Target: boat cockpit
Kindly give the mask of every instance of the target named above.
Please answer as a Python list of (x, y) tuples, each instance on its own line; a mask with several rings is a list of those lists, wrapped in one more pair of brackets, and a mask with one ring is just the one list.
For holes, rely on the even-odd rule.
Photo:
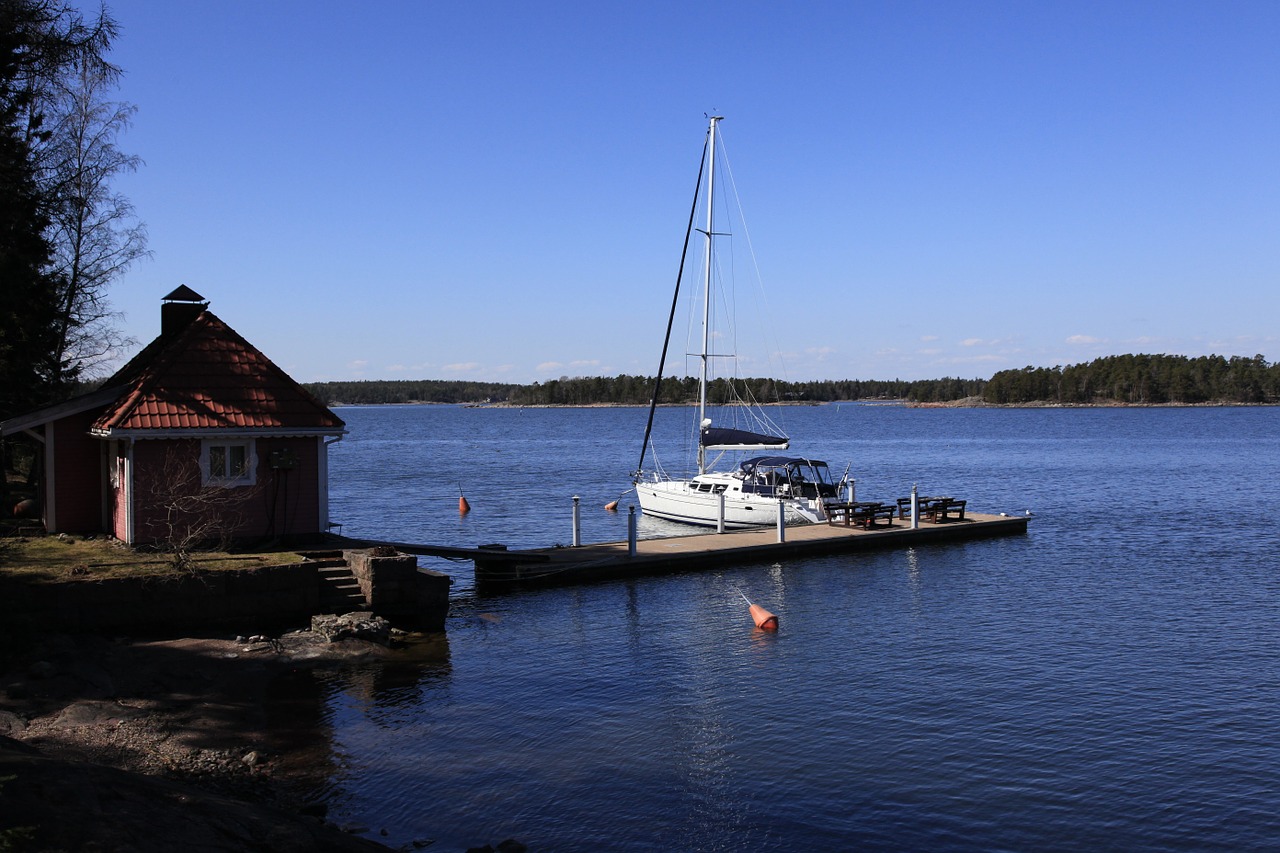
[(839, 489), (831, 480), (829, 466), (822, 461), (796, 457), (767, 457), (756, 457), (744, 461), (740, 464), (738, 474), (743, 480), (742, 492), (765, 497), (835, 498)]

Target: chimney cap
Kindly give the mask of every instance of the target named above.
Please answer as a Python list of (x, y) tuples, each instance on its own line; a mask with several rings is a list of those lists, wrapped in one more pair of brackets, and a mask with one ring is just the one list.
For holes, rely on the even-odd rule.
[(162, 298), (162, 302), (177, 302), (200, 303), (207, 305), (209, 301), (184, 284), (183, 284)]

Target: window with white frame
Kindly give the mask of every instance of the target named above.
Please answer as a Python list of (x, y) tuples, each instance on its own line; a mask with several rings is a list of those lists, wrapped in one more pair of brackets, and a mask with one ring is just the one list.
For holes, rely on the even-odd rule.
[(256, 459), (253, 440), (207, 439), (202, 442), (201, 465), (204, 485), (235, 486), (246, 486), (255, 484), (256, 472)]

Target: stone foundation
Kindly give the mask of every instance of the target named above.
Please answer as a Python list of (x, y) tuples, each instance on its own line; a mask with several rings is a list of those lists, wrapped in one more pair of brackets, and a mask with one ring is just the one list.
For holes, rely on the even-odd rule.
[(315, 565), (305, 562), (290, 565), (169, 576), (77, 581), (47, 584), (23, 584), (7, 581), (0, 596), (0, 611), (6, 620), (19, 621), (42, 630), (141, 633), (219, 627), (244, 627), (253, 629), (308, 621), (319, 605), (319, 591)]
[(376, 549), (345, 551), (343, 555), (360, 585), (370, 610), (394, 623), (428, 631), (443, 631), (451, 580), (447, 575), (418, 567), (416, 556), (403, 554), (389, 549)]
[[(321, 613), (318, 568), (325, 561), (309, 559), (303, 563), (155, 577), (82, 580), (43, 584), (19, 583), (0, 574), (0, 620), (27, 630), (138, 633), (188, 631), (218, 628), (255, 632), (307, 623), (313, 615)], [(417, 567), (417, 557), (398, 554), (382, 556), (373, 551), (347, 551), (342, 555), (358, 580), (369, 610), (403, 628), (428, 631), (443, 631), (448, 610), (449, 576)]]

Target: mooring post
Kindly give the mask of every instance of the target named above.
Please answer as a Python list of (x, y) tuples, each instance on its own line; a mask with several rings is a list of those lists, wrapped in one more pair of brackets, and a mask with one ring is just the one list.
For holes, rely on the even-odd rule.
[(918, 529), (919, 525), (919, 513), (918, 500), (917, 485), (913, 483), (911, 494), (911, 529)]
[(629, 508), (628, 525), (628, 556), (632, 557), (636, 556), (637, 540), (637, 522), (634, 504)]
[(783, 500), (779, 499), (777, 503), (777, 541), (781, 543), (785, 542), (785, 526), (786, 522), (785, 513), (785, 505)]
[(725, 496), (723, 491), (718, 494), (717, 533), (722, 534), (725, 532)]
[(572, 547), (578, 547), (581, 545), (580, 516), (580, 497), (574, 494), (573, 499), (572, 516)]
[(847, 485), (847, 498), (846, 502), (851, 504), (855, 502), (856, 490), (856, 478), (849, 478)]

